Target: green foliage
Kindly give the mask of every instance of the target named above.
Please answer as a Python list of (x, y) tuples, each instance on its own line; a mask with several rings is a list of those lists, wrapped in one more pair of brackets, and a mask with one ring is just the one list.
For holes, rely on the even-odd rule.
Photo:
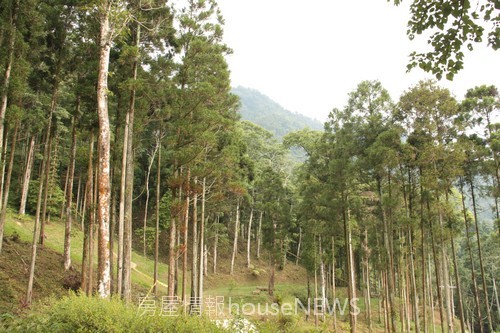
[[(464, 62), (464, 49), (473, 50), (475, 44), (486, 42), (488, 46), (496, 51), (500, 46), (500, 27), (497, 23), (500, 19), (500, 8), (497, 0), (487, 0), (476, 2), (466, 1), (414, 0), (410, 7), (411, 18), (408, 23), (407, 35), (412, 40), (418, 35), (429, 32), (428, 44), (432, 47), (431, 51), (418, 53), (413, 51), (408, 67), (408, 71), (417, 66), (424, 70), (433, 74), (440, 80), (444, 73), (447, 79), (452, 80), (455, 74), (463, 68)], [(395, 5), (399, 4), (401, 0), (394, 0)]]
[(0, 331), (7, 332), (29, 332), (38, 333), (51, 332), (55, 333), (78, 332), (99, 332), (106, 333), (111, 332), (118, 333), (139, 332), (224, 332), (206, 319), (199, 317), (174, 317), (160, 316), (158, 310), (156, 315), (143, 314), (142, 310), (133, 305), (127, 305), (117, 299), (106, 300), (95, 297), (72, 294), (61, 299), (48, 301), (46, 305), (40, 305), (25, 317), (7, 321), (0, 327)]
[[(47, 204), (47, 214), (54, 216), (58, 216), (61, 210), (62, 206), (64, 202), (64, 193), (62, 189), (58, 185), (54, 184), (50, 189), (49, 192)], [(34, 180), (30, 182), (27, 200), (27, 210), (32, 213), (36, 212), (39, 188), (39, 184), (40, 184), (38, 180)]]

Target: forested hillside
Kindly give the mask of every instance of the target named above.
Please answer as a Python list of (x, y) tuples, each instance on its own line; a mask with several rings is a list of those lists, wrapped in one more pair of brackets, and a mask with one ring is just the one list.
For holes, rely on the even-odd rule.
[[(232, 87), (227, 57), (232, 51), (224, 41), (224, 20), (215, 0), (190, 0), (166, 5), (164, 1), (116, 1), (0, 0), (0, 172), (0, 308), (0, 332), (195, 332), (303, 332), (307, 331), (362, 332), (496, 332), (500, 326), (500, 308), (497, 285), (500, 274), (500, 157), (499, 90), (493, 85), (472, 86), (459, 100), (435, 80), (424, 80), (408, 88), (399, 96), (391, 96), (379, 81), (361, 81), (346, 97), (345, 105), (334, 107), (324, 125), (288, 111), (255, 90)], [(301, 148), (305, 153), (303, 164), (290, 163), (289, 148)], [(451, 2), (448, 15), (459, 15), (460, 4)], [(79, 292), (63, 298), (64, 288)], [(41, 300), (53, 288), (54, 298)]]
[(239, 86), (232, 89), (232, 93), (238, 96), (240, 100), (240, 106), (238, 109), (242, 119), (250, 121), (264, 128), (274, 134), (280, 140), (288, 133), (306, 128), (313, 130), (323, 130), (323, 123), (298, 113), (294, 113), (285, 109), (280, 105), (265, 95), (256, 90)]

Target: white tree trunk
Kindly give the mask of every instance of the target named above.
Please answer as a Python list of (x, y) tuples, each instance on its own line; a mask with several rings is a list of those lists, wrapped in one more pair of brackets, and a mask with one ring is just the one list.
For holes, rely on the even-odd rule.
[(28, 155), (28, 159), (27, 159), (25, 171), (23, 177), (21, 194), (21, 198), (19, 212), (20, 215), (24, 215), (25, 211), (29, 186), (33, 165), (34, 157), (34, 153), (35, 137), (36, 136), (32, 135), (30, 141)]
[(69, 270), (71, 263), (71, 238), (72, 216), (71, 210), (73, 197), (73, 190), (74, 174), (76, 154), (76, 117), (73, 117), (72, 141), (72, 145), (70, 161), (70, 165), (68, 173), (67, 189), (66, 208), (66, 216), (64, 246), (64, 266), (65, 270)]
[(253, 216), (253, 209), (252, 207), (250, 214), (248, 226), (247, 239), (247, 268), (249, 268), (251, 264), (250, 247), (251, 249), (251, 231)]
[(260, 213), (258, 225), (257, 236), (257, 253), (256, 255), (257, 259), (260, 259), (261, 237), (262, 224), (263, 212), (262, 210)]
[(198, 286), (198, 297), (203, 301), (203, 292), (204, 276), (206, 272), (206, 249), (205, 238), (205, 227), (206, 219), (205, 215), (206, 193), (206, 178), (203, 178), (202, 187), (202, 195), (201, 202), (202, 200), (201, 209), (200, 232), (200, 247), (199, 245), (200, 253), (199, 267)]
[(237, 254), (238, 240), (239, 223), (240, 213), (240, 202), (238, 198), (236, 209), (236, 214), (234, 230), (233, 249), (232, 253), (230, 271), (230, 275), (232, 275), (234, 271), (234, 267), (235, 259)]
[(99, 180), (97, 185), (99, 193), (97, 207), (97, 216), (99, 232), (98, 237), (98, 292), (100, 297), (105, 298), (110, 297), (110, 282), (111, 278), (110, 265), (109, 233), (110, 213), (110, 129), (107, 98), (108, 88), (107, 82), (112, 34), (112, 30), (110, 26), (110, 18), (111, 4), (106, 1), (100, 11), (100, 36), (99, 67), (97, 87), (97, 101), (98, 109), (100, 142), (99, 153)]

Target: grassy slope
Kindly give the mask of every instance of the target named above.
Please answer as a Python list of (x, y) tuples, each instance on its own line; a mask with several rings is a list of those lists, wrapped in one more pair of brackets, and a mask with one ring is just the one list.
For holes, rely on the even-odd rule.
[[(205, 279), (205, 296), (224, 296), (226, 303), (231, 299), (232, 303), (256, 303), (264, 304), (278, 300), (293, 304), (296, 297), (304, 297), (307, 293), (307, 274), (303, 268), (290, 263), (282, 270), (276, 270), (276, 291), (274, 297), (269, 297), (265, 291), (256, 292), (260, 288), (266, 288), (269, 277), (267, 257), (252, 261), (252, 269), (246, 268), (246, 254), (240, 253), (237, 257), (234, 275), (229, 274), (229, 253), (221, 249), (217, 274), (211, 274), (212, 267), (209, 261), (209, 274)], [(0, 257), (0, 315), (7, 312), (16, 312), (22, 305), (28, 276), (33, 228), (33, 220), (31, 216), (22, 216), (9, 212), (5, 228), (4, 251)], [(62, 283), (68, 279), (68, 275), (79, 278), (79, 274), (83, 241), (83, 234), (76, 225), (72, 230), (72, 259), (75, 269), (69, 273), (64, 272), (62, 259), (64, 232), (64, 222), (56, 220), (46, 225), (46, 247), (39, 250), (34, 290), (36, 300), (52, 295), (60, 296), (67, 292)], [(134, 294), (137, 295), (151, 289), (154, 262), (133, 251), (134, 269), (132, 275)], [(301, 329), (307, 330), (314, 327), (314, 320), (311, 316), (308, 322), (304, 322), (304, 315), (294, 318)], [(167, 265), (160, 262), (160, 281), (166, 284)], [(362, 315), (359, 322), (359, 332), (366, 330)], [(347, 328), (346, 317), (339, 317), (341, 327)], [(374, 332), (383, 331), (382, 325), (374, 323)], [(167, 293), (164, 285), (159, 285), (160, 296)], [(321, 325), (326, 329), (332, 325), (331, 319)], [(375, 298), (372, 302), (373, 309), (377, 309), (377, 301)], [(345, 290), (339, 288), (340, 297), (345, 294)], [(373, 319), (375, 321), (378, 317), (374, 312)], [(362, 299), (358, 303), (362, 308)]]

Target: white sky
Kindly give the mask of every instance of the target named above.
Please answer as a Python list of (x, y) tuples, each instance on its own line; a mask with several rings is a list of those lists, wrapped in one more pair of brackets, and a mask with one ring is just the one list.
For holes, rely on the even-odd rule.
[[(235, 52), (228, 57), (233, 86), (242, 86), (256, 89), (270, 97), (290, 111), (301, 113), (324, 122), (333, 107), (343, 107), (347, 101), (347, 94), (356, 88), (357, 84), (363, 80), (379, 80), (395, 100), (406, 90), (420, 80), (432, 77), (417, 68), (406, 74), (406, 66), (410, 52), (414, 50), (422, 51), (426, 44), (423, 37), (411, 43), (406, 36), (409, 0), (404, 1), (402, 6), (396, 7), (385, 0), (221, 0), (217, 1), (226, 20), (225, 31), (225, 41)], [(458, 99), (462, 98), (466, 90), (480, 84), (494, 84), (500, 88), (500, 53), (478, 45), (473, 52), (465, 51), (465, 69), (455, 76), (454, 81), (441, 80), (440, 85), (449, 88)]]

